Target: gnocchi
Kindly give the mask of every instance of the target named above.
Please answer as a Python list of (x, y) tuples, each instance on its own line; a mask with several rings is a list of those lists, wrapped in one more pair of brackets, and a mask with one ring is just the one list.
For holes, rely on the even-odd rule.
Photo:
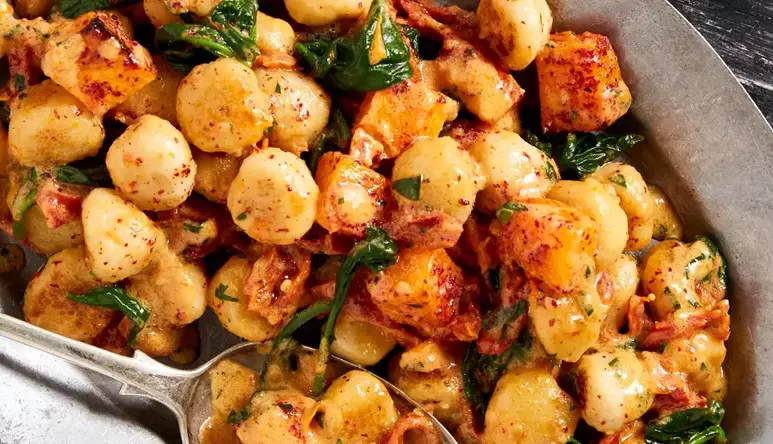
[(310, 26), (321, 26), (330, 25), (341, 20), (352, 19), (356, 19), (366, 13), (370, 7), (372, 0), (315, 0), (311, 1), (301, 0), (285, 0), (285, 6), (293, 20), (299, 23)]
[(275, 148), (269, 148), (252, 154), (244, 160), (236, 177), (230, 187), (227, 199), (228, 208), (235, 224), (244, 230), (250, 237), (261, 242), (283, 245), (291, 244), (301, 238), (311, 227), (315, 219), (319, 193), (319, 189), (307, 167), (298, 157)]
[(517, 71), (525, 69), (536, 57), (538, 53), (549, 40), (553, 18), (549, 7), (545, 0), (483, 0), (478, 4), (477, 15), (480, 26), (480, 38), (489, 42), (493, 50), (500, 56), (500, 60), (507, 68)]
[(16, 96), (11, 103), (11, 120), (8, 133), (8, 145), (12, 156), (20, 164), (26, 166), (52, 166), (65, 164), (89, 157), (97, 154), (105, 138), (105, 132), (101, 119), (86, 108), (72, 95), (50, 79), (29, 88), (25, 94)]
[(113, 183), (123, 196), (141, 209), (158, 211), (176, 208), (186, 200), (193, 190), (197, 167), (193, 160), (190, 148), (181, 133), (167, 121), (152, 115), (145, 115), (140, 118), (125, 131), (119, 138), (114, 141), (107, 153), (106, 162)]
[(180, 83), (177, 91), (176, 114), (183, 133), (188, 141), (205, 152), (220, 152), (236, 156), (242, 155), (246, 149), (254, 145), (263, 138), (265, 131), (274, 123), (271, 115), (269, 97), (261, 90), (254, 72), (235, 59), (223, 58), (210, 63), (196, 66)]
[[(462, 222), (466, 221), (472, 212), (477, 193), (486, 186), (486, 179), (477, 163), (469, 153), (460, 149), (457, 143), (452, 138), (445, 137), (437, 139), (422, 140), (416, 143), (398, 157), (393, 168), (392, 177), (393, 184), (401, 180), (418, 180), (418, 203), (440, 210)], [(394, 196), (400, 201), (406, 201), (408, 198), (396, 191)]]
[(555, 162), (538, 149), (524, 141), (518, 134), (507, 131), (497, 131), (485, 134), (476, 140), (470, 148), (470, 152), (481, 167), (487, 179), (486, 187), (477, 195), (476, 206), (482, 210), (492, 214), (507, 202), (514, 201), (525, 198), (534, 198), (543, 197), (559, 178), (558, 169)]
[(255, 70), (259, 85), (265, 95), (269, 97), (270, 109), (274, 122), (269, 137), (269, 143), (273, 146), (300, 156), (320, 135), (327, 125), (331, 104), (329, 95), (309, 76), (293, 71), (284, 71), (273, 69), (259, 68)]
[(150, 263), (158, 241), (163, 241), (163, 235), (148, 217), (133, 205), (125, 201), (112, 190), (99, 188), (92, 191), (84, 200), (82, 213), (83, 233), (87, 254), (87, 261), (89, 268), (97, 278), (105, 282), (116, 282), (139, 273)]

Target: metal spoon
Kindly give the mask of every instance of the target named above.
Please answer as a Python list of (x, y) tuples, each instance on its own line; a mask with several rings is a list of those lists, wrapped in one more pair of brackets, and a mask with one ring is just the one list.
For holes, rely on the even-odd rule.
[[(123, 383), (120, 394), (148, 397), (161, 403), (173, 411), (177, 419), (183, 444), (199, 443), (199, 430), (210, 414), (210, 386), (205, 379), (206, 372), (221, 360), (238, 358), (243, 364), (246, 356), (252, 366), (259, 366), (266, 357), (257, 353), (258, 343), (250, 342), (240, 343), (229, 348), (204, 364), (192, 370), (180, 370), (162, 364), (140, 351), (136, 351), (133, 358), (122, 356), (48, 331), (18, 319), (0, 313), (0, 335), (61, 358), (79, 366), (117, 380)], [(423, 409), (398, 388), (382, 378), (375, 376), (395, 395), (407, 404), (422, 409), (438, 430), (444, 444), (456, 444), (455, 440), (439, 421)], [(350, 369), (367, 370), (357, 365), (331, 355), (333, 360)]]

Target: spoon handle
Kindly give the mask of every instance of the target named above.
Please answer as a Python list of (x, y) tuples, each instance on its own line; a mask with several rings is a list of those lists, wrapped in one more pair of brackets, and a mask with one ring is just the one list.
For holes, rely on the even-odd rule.
[[(0, 313), (0, 335), (61, 358), (81, 367), (101, 374), (138, 389), (148, 397), (164, 404), (174, 412), (180, 424), (182, 439), (187, 441), (187, 421), (183, 404), (187, 401), (186, 396), (190, 393), (189, 389), (195, 378), (196, 373), (171, 368), (160, 364), (141, 352), (135, 352), (134, 358), (119, 355), (51, 332), (5, 314)], [(135, 391), (130, 394), (140, 394)]]

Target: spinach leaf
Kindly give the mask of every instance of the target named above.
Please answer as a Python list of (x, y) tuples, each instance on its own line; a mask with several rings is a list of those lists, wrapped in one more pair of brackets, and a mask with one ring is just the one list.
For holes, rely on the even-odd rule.
[(66, 18), (72, 19), (88, 12), (96, 10), (101, 10), (110, 9), (139, 2), (139, 0), (58, 0), (57, 5), (60, 13)]
[(326, 152), (333, 150), (344, 150), (348, 147), (352, 137), (352, 133), (344, 115), (340, 109), (336, 107), (333, 111), (330, 117), (327, 129), (323, 133), (317, 140), (311, 148), (307, 160), (310, 171), (315, 174), (321, 156)]
[(551, 143), (542, 141), (531, 131), (527, 130), (524, 134), (524, 138), (526, 142), (537, 148), (542, 151), (548, 156), (552, 156), (553, 146)]
[(720, 425), (726, 411), (719, 402), (712, 400), (707, 408), (692, 408), (680, 411), (659, 419), (654, 420), (647, 424), (645, 431), (645, 443), (650, 444), (702, 444), (712, 440), (721, 444), (726, 442), (725, 434)]
[(524, 329), (521, 338), (504, 352), (498, 355), (487, 355), (480, 353), (475, 342), (468, 346), (461, 368), (464, 394), (480, 421), (485, 417), (488, 401), (498, 381), (512, 360), (516, 359), (521, 362), (525, 362), (527, 354), (531, 350), (532, 342), (528, 329)]
[(22, 174), (20, 184), (10, 208), (13, 221), (12, 227), (14, 238), (21, 240), (25, 238), (23, 221), (25, 213), (36, 204), (38, 188), (38, 174), (35, 168), (26, 169)]
[(169, 23), (160, 28), (156, 33), (155, 39), (158, 50), (174, 70), (188, 72), (196, 65), (210, 62), (220, 57), (235, 57), (250, 65), (259, 54), (256, 44), (256, 17), (258, 10), (258, 0), (224, 0), (200, 23)]
[(229, 424), (233, 424), (237, 425), (247, 420), (251, 413), (250, 405), (249, 405), (238, 411), (231, 410), (227, 416), (226, 421)]
[(418, 58), (419, 54), (420, 35), (417, 29), (408, 25), (402, 24), (399, 27), (403, 34), (409, 41), (412, 49), (414, 53)]
[(578, 135), (571, 133), (567, 135), (566, 142), (557, 160), (561, 171), (575, 171), (582, 176), (590, 174), (617, 155), (628, 150), (645, 139), (641, 136), (633, 134), (619, 136), (602, 133), (590, 133)]
[(296, 50), (301, 60), (309, 69), (312, 76), (322, 78), (338, 89), (346, 91), (365, 92), (384, 89), (414, 75), (410, 62), (411, 51), (403, 40), (398, 26), (393, 22), (386, 0), (374, 0), (363, 26), (352, 36), (339, 37), (331, 41), (315, 40), (296, 44)]
[(234, 57), (234, 51), (218, 31), (213, 28), (199, 24), (170, 23), (165, 25), (156, 32), (155, 40), (158, 50), (173, 69), (183, 72), (188, 72), (196, 65), (210, 62), (219, 57)]
[(282, 328), (274, 339), (271, 352), (267, 356), (259, 373), (260, 377), (261, 385), (265, 383), (268, 367), (277, 355), (281, 354), (283, 351), (294, 347), (297, 343), (292, 339), (292, 335), (301, 327), (312, 319), (329, 311), (331, 307), (331, 302), (318, 301), (301, 311), (295, 314), (291, 320)]
[(362, 265), (366, 266), (373, 272), (379, 272), (394, 264), (397, 260), (398, 246), (384, 230), (374, 227), (366, 227), (366, 239), (355, 244), (348, 254), (337, 274), (334, 297), (330, 304), (330, 310), (320, 343), (315, 370), (314, 387), (313, 392), (316, 397), (324, 392), (324, 379), (331, 345), (334, 340), (333, 335), (334, 326), (348, 294), (350, 285), (357, 269)]
[(224, 0), (209, 14), (209, 25), (218, 30), (223, 38), (239, 58), (251, 64), (259, 54), (256, 44), (256, 21), (259, 3), (255, 0)]
[[(569, 133), (564, 140), (554, 137), (547, 141), (540, 140), (532, 131), (526, 131), (523, 138), (530, 144), (538, 148), (546, 154), (555, 158), (562, 175), (575, 176), (584, 176), (590, 174), (617, 155), (627, 151), (636, 144), (644, 140), (642, 136), (633, 134), (623, 135), (614, 135), (603, 132), (587, 133)], [(546, 172), (551, 180), (557, 179), (551, 165), (547, 164)]]
[(79, 185), (92, 185), (92, 181), (85, 172), (75, 167), (65, 165), (54, 168), (52, 172), (56, 181), (64, 183)]
[(77, 302), (89, 305), (98, 306), (120, 311), (133, 323), (130, 332), (127, 345), (133, 344), (137, 336), (144, 326), (150, 315), (149, 309), (142, 303), (131, 297), (125, 289), (113, 286), (102, 286), (89, 291), (82, 295), (75, 295), (69, 292), (67, 297)]

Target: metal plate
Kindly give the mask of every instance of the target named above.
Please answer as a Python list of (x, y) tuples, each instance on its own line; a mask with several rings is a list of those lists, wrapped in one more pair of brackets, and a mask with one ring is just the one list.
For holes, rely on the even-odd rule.
[[(727, 257), (731, 280), (732, 332), (726, 364), (730, 382), (727, 425), (734, 443), (773, 443), (773, 380), (772, 353), (768, 348), (773, 342), (773, 298), (766, 297), (773, 284), (773, 274), (766, 269), (773, 263), (773, 132), (749, 97), (708, 43), (664, 0), (552, 0), (551, 5), (556, 16), (555, 30), (595, 31), (609, 36), (622, 62), (624, 76), (634, 92), (634, 107), (624, 123), (643, 133), (649, 140), (632, 154), (632, 160), (648, 180), (661, 186), (672, 198), (690, 234), (713, 233)], [(120, 397), (115, 383), (24, 347), (0, 338), (0, 444), (23, 443), (148, 443), (177, 442), (177, 427), (171, 415), (150, 402)], [(31, 266), (17, 279), (0, 282), (0, 310), (18, 315), (24, 283), (35, 268)], [(221, 334), (205, 347), (204, 355), (209, 355), (217, 344), (234, 339)], [(203, 337), (210, 338), (214, 331), (204, 327)]]

